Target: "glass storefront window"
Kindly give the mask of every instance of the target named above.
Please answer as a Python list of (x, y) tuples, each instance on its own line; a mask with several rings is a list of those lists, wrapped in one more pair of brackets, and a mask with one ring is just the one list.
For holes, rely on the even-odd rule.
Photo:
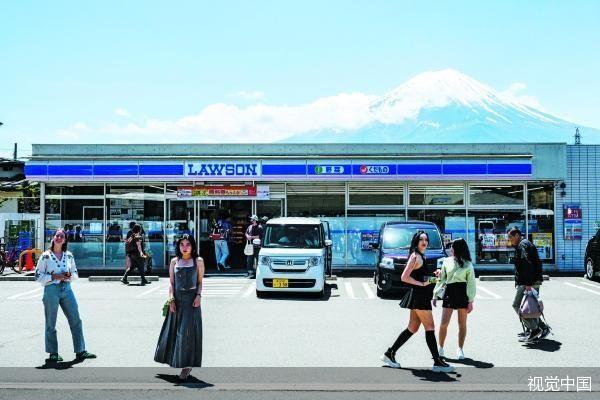
[(166, 236), (167, 247), (166, 251), (168, 260), (175, 256), (175, 244), (177, 239), (184, 234), (188, 234), (195, 237), (196, 227), (195, 209), (193, 200), (181, 201), (183, 200), (170, 200), (168, 203), (168, 215), (165, 232)]
[(345, 265), (346, 246), (345, 223), (345, 204), (344, 185), (339, 183), (333, 183), (331, 184), (293, 184), (288, 185), (287, 210), (287, 215), (291, 217), (312, 217), (319, 218), (324, 221), (328, 221), (331, 230), (333, 265)]
[(369, 182), (362, 182), (358, 183), (349, 183), (349, 206), (400, 206), (404, 204), (404, 185), (400, 183), (394, 182), (385, 183), (377, 182), (373, 183)]
[(265, 217), (269, 219), (280, 217), (282, 216), (282, 212), (283, 206), (282, 208), (283, 199), (276, 199), (274, 200), (261, 200), (256, 202), (257, 214), (260, 218)]
[(409, 220), (414, 220), (431, 222), (435, 223), (440, 231), (445, 246), (453, 240), (459, 238), (463, 238), (467, 241), (466, 228), (466, 222), (465, 218), (466, 212), (463, 210), (436, 210), (429, 209), (425, 210), (409, 210)]
[(469, 186), (470, 205), (524, 205), (524, 185), (496, 184), (477, 184)]
[(46, 185), (46, 195), (58, 195), (62, 196), (75, 195), (97, 195), (104, 196), (104, 185), (98, 185), (94, 186), (90, 185), (68, 185), (60, 186)]
[(68, 237), (68, 248), (73, 254), (78, 265), (89, 268), (100, 268), (103, 264), (103, 244), (105, 231), (104, 224), (104, 207), (102, 199), (46, 199), (45, 239), (46, 247), (48, 247), (56, 229), (61, 228), (65, 229)]
[(409, 205), (464, 205), (464, 185), (460, 184), (454, 185), (431, 184), (427, 185), (409, 185)]
[(497, 211), (469, 211), (469, 231), (475, 231), (475, 236), (468, 242), (472, 252), (475, 256), (476, 263), (480, 265), (487, 265), (508, 264), (512, 263), (512, 258), (514, 254), (514, 249), (510, 245), (507, 232), (515, 226), (525, 233), (525, 226), (524, 211), (499, 210)]
[(348, 266), (363, 266), (374, 267), (376, 262), (376, 253), (369, 247), (370, 243), (377, 242), (381, 225), (386, 222), (397, 221), (405, 221), (405, 215), (404, 211), (392, 210), (348, 210), (347, 227), (347, 237), (348, 249), (346, 258)]
[(555, 263), (554, 252), (555, 247), (554, 226), (554, 184), (536, 184), (530, 183), (528, 186), (528, 239), (537, 247), (540, 259), (544, 263)]

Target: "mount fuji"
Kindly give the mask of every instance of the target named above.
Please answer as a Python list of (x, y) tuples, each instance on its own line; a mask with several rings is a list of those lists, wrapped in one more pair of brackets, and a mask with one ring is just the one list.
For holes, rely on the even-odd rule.
[[(559, 118), (530, 105), (525, 104), (506, 94), (495, 90), (456, 70), (447, 69), (442, 71), (427, 72), (420, 74), (393, 90), (371, 102), (366, 112), (368, 122), (359, 128), (348, 130), (327, 129), (294, 135), (282, 141), (288, 143), (460, 143), (561, 142), (572, 143), (576, 124)], [(585, 143), (600, 143), (600, 130), (580, 126)]]

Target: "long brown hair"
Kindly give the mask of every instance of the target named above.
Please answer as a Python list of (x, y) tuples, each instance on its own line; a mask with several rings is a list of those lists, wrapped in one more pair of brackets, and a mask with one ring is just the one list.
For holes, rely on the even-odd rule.
[(52, 240), (51, 239), (49, 250), (53, 252), (54, 246), (54, 237), (58, 232), (62, 232), (64, 236), (64, 240), (62, 246), (61, 251), (66, 252), (68, 247), (68, 237), (65, 230), (61, 228), (59, 228), (54, 232)]

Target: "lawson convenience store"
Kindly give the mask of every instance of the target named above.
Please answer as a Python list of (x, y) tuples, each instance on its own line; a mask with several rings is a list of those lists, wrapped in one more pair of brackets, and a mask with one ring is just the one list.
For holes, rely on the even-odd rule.
[(233, 267), (242, 267), (243, 234), (251, 214), (272, 218), (278, 216), (311, 216), (328, 220), (332, 230), (334, 265), (335, 269), (374, 268), (375, 257), (368, 245), (384, 221), (423, 220), (436, 222), (446, 241), (460, 236), (467, 238), (478, 269), (509, 269), (512, 251), (507, 245), (506, 230), (515, 225), (520, 228), (540, 247), (540, 255), (549, 269), (556, 266), (556, 186), (566, 179), (566, 144), (492, 144), (386, 145), (364, 144), (144, 145), (33, 145), (33, 155), (24, 168), (28, 179), (40, 182), (43, 229), (38, 230), (40, 243), (48, 243), (54, 229), (67, 226), (73, 234), (70, 246), (81, 269), (122, 269), (124, 256), (122, 242), (131, 221), (141, 223), (146, 233), (155, 268), (164, 268), (166, 261), (174, 255), (174, 238), (185, 232), (195, 235), (210, 269), (214, 266), (212, 245), (208, 237), (212, 219), (228, 219), (231, 224), (230, 247)]

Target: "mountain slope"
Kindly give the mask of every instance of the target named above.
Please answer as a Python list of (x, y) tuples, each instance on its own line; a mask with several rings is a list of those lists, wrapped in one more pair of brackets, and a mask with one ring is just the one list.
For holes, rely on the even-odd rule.
[[(381, 143), (425, 142), (430, 143), (483, 142), (572, 142), (576, 125), (514, 100), (455, 70), (448, 69), (440, 71), (422, 73), (372, 102), (368, 110), (370, 122), (358, 129), (347, 131), (325, 130), (305, 133), (288, 138), (283, 142), (296, 143), (318, 142)], [(589, 128), (582, 128), (585, 143), (600, 143), (600, 131)]]

